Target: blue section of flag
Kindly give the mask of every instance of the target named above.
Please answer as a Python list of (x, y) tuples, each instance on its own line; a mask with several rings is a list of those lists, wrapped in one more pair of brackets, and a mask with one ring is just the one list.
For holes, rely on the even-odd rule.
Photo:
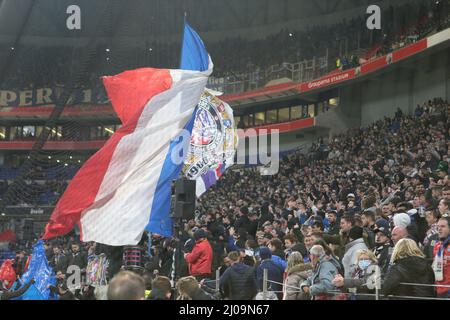
[(31, 279), (35, 279), (35, 284), (31, 286), (22, 296), (22, 300), (50, 300), (50, 292), (49, 285), (56, 285), (56, 276), (49, 264), (46, 255), (44, 245), (42, 240), (39, 240), (34, 247), (28, 270), (21, 276), (20, 282), (22, 286), (26, 285)]
[(185, 70), (204, 71), (208, 70), (209, 62), (209, 56), (206, 50), (203, 42), (197, 33), (185, 22), (184, 31), (183, 44), (182, 49), (181, 62), (180, 69)]
[[(159, 234), (166, 237), (171, 237), (173, 225), (172, 220), (170, 217), (170, 212), (172, 181), (178, 179), (183, 167), (183, 162), (179, 165), (172, 162), (171, 155), (174, 149), (180, 145), (178, 144), (185, 144), (184, 148), (180, 148), (180, 152), (185, 151), (185, 154), (179, 154), (183, 158), (186, 156), (190, 140), (183, 140), (182, 137), (178, 137), (171, 142), (168, 153), (165, 159), (155, 193), (151, 211), (149, 223), (146, 228), (147, 231)], [(186, 125), (184, 129), (192, 132), (194, 121), (194, 117), (192, 117)]]
[[(184, 163), (178, 164), (173, 163), (171, 157), (172, 152), (180, 143), (189, 145), (190, 141), (185, 141), (180, 137), (176, 137), (171, 143), (164, 162), (153, 200), (149, 222), (145, 229), (150, 232), (162, 235), (168, 237), (172, 236), (173, 221), (170, 217), (171, 193), (172, 181), (177, 179), (180, 176)], [(182, 56), (180, 69), (199, 71), (204, 71), (208, 70), (209, 62), (209, 55), (201, 39), (195, 31), (185, 22), (184, 30), (184, 34), (182, 50)], [(192, 133), (197, 108), (195, 108), (192, 116), (186, 125), (184, 129)], [(184, 160), (188, 152), (182, 155)], [(189, 150), (186, 147), (181, 150)]]

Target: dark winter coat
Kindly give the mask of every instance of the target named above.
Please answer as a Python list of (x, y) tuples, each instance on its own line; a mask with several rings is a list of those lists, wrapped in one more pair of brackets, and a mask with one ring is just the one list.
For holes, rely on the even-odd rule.
[(398, 260), (391, 266), (385, 277), (382, 287), (383, 294), (386, 295), (424, 297), (435, 297), (434, 287), (431, 287), (404, 285), (399, 284), (401, 283), (433, 284), (435, 280), (434, 273), (428, 262), (424, 258), (416, 257), (407, 257)]
[(229, 298), (231, 300), (252, 300), (255, 296), (257, 292), (255, 274), (253, 268), (246, 265), (242, 263), (236, 263), (227, 269), (220, 279), (220, 287), (225, 297)]

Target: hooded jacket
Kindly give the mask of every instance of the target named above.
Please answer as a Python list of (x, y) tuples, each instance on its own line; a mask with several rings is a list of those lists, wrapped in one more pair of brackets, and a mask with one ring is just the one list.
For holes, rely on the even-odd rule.
[(297, 292), (301, 290), (295, 288), (300, 288), (301, 284), (312, 274), (312, 266), (309, 262), (304, 264), (300, 264), (286, 270), (287, 276), (284, 282), (283, 293), (284, 293), (283, 300), (307, 300), (309, 297), (302, 292)]
[(386, 295), (424, 297), (434, 297), (435, 295), (433, 287), (425, 286), (427, 287), (421, 286), (401, 285), (400, 283), (433, 284), (435, 279), (433, 271), (428, 262), (423, 258), (411, 256), (396, 261), (390, 268), (386, 276), (382, 285), (382, 291), (384, 295)]
[(229, 298), (231, 300), (252, 300), (255, 296), (257, 292), (255, 275), (254, 268), (248, 266), (242, 263), (236, 263), (227, 269), (220, 279), (220, 287), (225, 297)]
[[(257, 282), (258, 290), (263, 291), (263, 279), (264, 269), (268, 269), (268, 280), (277, 282), (278, 283), (283, 283), (283, 274), (284, 270), (269, 257), (261, 262), (257, 269)], [(282, 291), (282, 285), (270, 282), (268, 284), (268, 289), (272, 291)]]
[(271, 259), (279, 266), (282, 268), (283, 272), (284, 272), (287, 266), (287, 262), (283, 259), (278, 256), (279, 255), (272, 255)]
[(357, 254), (359, 250), (366, 250), (368, 249), (365, 243), (363, 238), (359, 238), (349, 243), (345, 246), (345, 253), (342, 262), (344, 269), (345, 275), (344, 273), (344, 278), (352, 278), (354, 272), (355, 272), (357, 265)]

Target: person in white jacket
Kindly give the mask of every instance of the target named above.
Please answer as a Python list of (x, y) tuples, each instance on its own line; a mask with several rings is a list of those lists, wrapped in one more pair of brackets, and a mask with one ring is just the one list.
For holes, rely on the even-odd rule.
[(345, 253), (342, 260), (342, 263), (344, 267), (344, 278), (351, 278), (356, 270), (357, 264), (357, 258), (358, 250), (366, 250), (368, 249), (364, 241), (363, 236), (363, 228), (358, 226), (354, 226), (350, 229), (349, 234), (350, 241), (345, 247)]

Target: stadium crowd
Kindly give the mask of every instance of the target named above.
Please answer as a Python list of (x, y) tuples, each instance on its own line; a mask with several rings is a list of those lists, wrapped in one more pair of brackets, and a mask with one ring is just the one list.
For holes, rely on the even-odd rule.
[[(393, 118), (385, 118), (365, 128), (353, 129), (329, 139), (321, 139), (304, 154), (298, 150), (282, 159), (279, 173), (273, 176), (262, 176), (253, 168), (229, 169), (215, 186), (199, 199), (194, 219), (184, 222), (178, 236), (169, 238), (145, 234), (140, 244), (141, 256), (138, 263), (128, 263), (125, 258), (130, 248), (110, 247), (93, 243), (78, 244), (76, 233), (46, 243), (47, 256), (57, 275), (58, 283), (53, 289), (61, 299), (134, 299), (138, 298), (161, 299), (313, 299), (318, 300), (375, 299), (377, 283), (381, 298), (449, 298), (450, 272), (450, 184), (449, 180), (450, 146), (450, 103), (441, 99), (435, 99), (418, 106), (412, 115), (405, 115), (399, 108)], [(70, 287), (66, 281), (69, 275), (67, 267), (77, 265), (86, 276), (82, 287)], [(19, 278), (26, 266), (28, 251), (16, 246), (15, 272)], [(92, 279), (92, 261), (98, 264), (102, 257), (104, 272)], [(218, 286), (214, 280), (216, 269), (220, 275)], [(264, 274), (266, 268), (267, 272), (266, 290)], [(133, 269), (134, 274), (121, 269)]]

